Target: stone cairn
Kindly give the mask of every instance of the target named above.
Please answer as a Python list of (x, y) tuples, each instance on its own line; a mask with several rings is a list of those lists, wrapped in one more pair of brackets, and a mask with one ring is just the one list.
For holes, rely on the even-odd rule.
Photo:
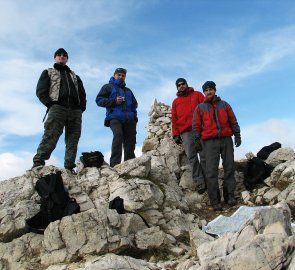
[(149, 151), (154, 150), (159, 146), (164, 138), (172, 138), (171, 131), (171, 107), (160, 102), (155, 99), (151, 107), (149, 114), (149, 122), (147, 130), (147, 136), (143, 144), (142, 151), (144, 153)]

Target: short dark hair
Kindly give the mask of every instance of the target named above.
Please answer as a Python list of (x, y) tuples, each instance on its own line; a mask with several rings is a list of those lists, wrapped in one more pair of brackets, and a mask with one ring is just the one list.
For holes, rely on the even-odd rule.
[(126, 75), (127, 71), (126, 69), (122, 68), (116, 68), (115, 73), (114, 71), (114, 75), (118, 73), (122, 73)]
[(177, 86), (179, 82), (184, 82), (187, 86), (187, 82), (186, 79), (182, 78), (178, 78), (176, 81), (175, 85), (176, 83), (176, 87)]
[(54, 54), (54, 58), (55, 58), (57, 54), (63, 54), (67, 56), (68, 59), (68, 54), (65, 49), (61, 48), (59, 48)]
[(202, 87), (203, 91), (204, 92), (207, 87), (212, 88), (216, 90), (216, 84), (212, 81), (206, 81), (203, 85)]

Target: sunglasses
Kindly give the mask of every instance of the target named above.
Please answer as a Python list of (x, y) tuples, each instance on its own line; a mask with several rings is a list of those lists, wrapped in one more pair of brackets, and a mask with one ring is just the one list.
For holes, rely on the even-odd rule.
[(183, 85), (186, 85), (186, 83), (180, 83), (176, 85), (178, 86), (176, 87), (179, 87)]

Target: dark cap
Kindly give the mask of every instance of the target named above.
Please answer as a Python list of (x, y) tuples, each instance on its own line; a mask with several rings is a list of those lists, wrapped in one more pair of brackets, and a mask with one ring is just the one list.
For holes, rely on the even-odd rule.
[(54, 54), (54, 58), (55, 58), (57, 54), (63, 54), (67, 56), (68, 59), (68, 54), (65, 49), (61, 48), (59, 48)]
[(187, 81), (183, 78), (179, 78), (176, 80), (176, 84), (175, 82), (176, 86), (177, 86), (179, 82), (184, 82), (187, 86)]
[(203, 85), (202, 87), (203, 91), (204, 92), (206, 88), (210, 87), (208, 88), (214, 88), (216, 91), (216, 84), (212, 81), (206, 81)]
[(122, 68), (117, 68), (114, 73), (114, 75), (118, 73), (122, 73), (126, 75), (127, 71), (126, 69)]

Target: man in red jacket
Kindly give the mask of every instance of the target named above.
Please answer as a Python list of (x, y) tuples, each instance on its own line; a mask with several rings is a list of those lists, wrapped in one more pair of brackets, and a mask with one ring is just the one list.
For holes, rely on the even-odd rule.
[(188, 87), (187, 81), (183, 78), (176, 79), (176, 85), (178, 92), (176, 93), (177, 97), (172, 104), (172, 135), (174, 140), (176, 144), (182, 144), (184, 148), (186, 154), (190, 162), (192, 170), (192, 177), (193, 181), (197, 183), (197, 192), (201, 194), (205, 192), (206, 188), (205, 181), (202, 169), (201, 164), (205, 163), (202, 153), (200, 153), (201, 162), (199, 162), (198, 154), (196, 150), (195, 143), (195, 139), (192, 135), (192, 121), (193, 113), (195, 109), (198, 104), (203, 102), (204, 98), (203, 94), (199, 91), (195, 91), (192, 87)]
[[(203, 151), (205, 155), (206, 165), (205, 173), (206, 175), (206, 182), (208, 190), (208, 195), (212, 206), (215, 211), (221, 210), (222, 208), (220, 201), (220, 193), (218, 183), (218, 168), (221, 155), (224, 172), (224, 200), (228, 205), (233, 206), (237, 203), (234, 195), (236, 184), (234, 174), (235, 170), (234, 163), (234, 151), (232, 137), (234, 135), (236, 147), (240, 146), (241, 142), (240, 129), (237, 120), (231, 107), (228, 103), (220, 99), (216, 94), (216, 84), (212, 81), (207, 81), (202, 87), (205, 95), (205, 99), (204, 103), (199, 104), (193, 114), (193, 129), (196, 142), (197, 151)], [(202, 144), (199, 140), (202, 139)]]

